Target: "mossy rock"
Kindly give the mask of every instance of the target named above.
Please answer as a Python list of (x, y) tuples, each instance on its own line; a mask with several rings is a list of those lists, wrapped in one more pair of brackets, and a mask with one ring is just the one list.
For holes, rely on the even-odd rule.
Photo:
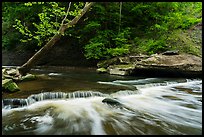
[(14, 80), (11, 79), (4, 79), (6, 80), (2, 80), (2, 89), (7, 90), (5, 91), (13, 92), (20, 91), (20, 89), (16, 83), (12, 81)]
[(8, 89), (9, 91), (13, 92), (20, 91), (20, 89), (16, 83), (15, 82), (11, 82), (13, 83), (9, 84)]
[(18, 70), (14, 69), (8, 69), (7, 72), (8, 75), (16, 75), (18, 72)]
[(2, 88), (7, 88), (9, 84), (13, 82), (12, 79), (5, 79), (3, 80), (2, 81)]
[(135, 67), (135, 65), (133, 64), (129, 64), (125, 65), (114, 65), (114, 67), (115, 67), (126, 70), (127, 69), (134, 69)]
[(21, 81), (29, 81), (37, 79), (36, 78), (36, 76), (32, 74), (27, 74), (26, 76), (22, 76)]
[(99, 73), (107, 73), (107, 69), (103, 68), (98, 68), (96, 71)]

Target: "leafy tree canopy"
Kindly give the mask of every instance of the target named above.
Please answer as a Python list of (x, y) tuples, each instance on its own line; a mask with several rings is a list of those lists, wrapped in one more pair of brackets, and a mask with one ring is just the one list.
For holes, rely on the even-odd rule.
[[(174, 49), (173, 45), (168, 45), (173, 42), (172, 35), (175, 35), (175, 30), (184, 30), (188, 29), (193, 25), (202, 21), (202, 2), (121, 2), (97, 2), (92, 8), (90, 12), (85, 15), (80, 21), (78, 25), (68, 29), (65, 33), (65, 37), (74, 37), (76, 42), (81, 45), (84, 50), (84, 55), (89, 59), (101, 59), (133, 53), (139, 53), (151, 54), (164, 51), (168, 49)], [(2, 24), (3, 28), (2, 32), (3, 48), (14, 48), (14, 43), (25, 44), (28, 48), (31, 44), (34, 48), (42, 46), (58, 31), (60, 24), (66, 13), (69, 3), (67, 2), (3, 2), (2, 9), (3, 20)], [(68, 22), (78, 13), (85, 3), (81, 2), (72, 2), (66, 23)]]

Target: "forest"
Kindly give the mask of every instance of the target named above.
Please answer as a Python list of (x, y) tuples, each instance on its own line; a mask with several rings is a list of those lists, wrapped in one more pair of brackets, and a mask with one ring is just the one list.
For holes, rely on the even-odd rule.
[[(75, 43), (81, 46), (82, 52), (87, 59), (108, 59), (117, 56), (132, 54), (146, 54), (150, 55), (156, 53), (160, 53), (169, 50), (180, 50), (181, 52), (190, 53), (196, 55), (201, 56), (200, 47), (195, 43), (188, 39), (188, 35), (185, 31), (189, 29), (194, 25), (202, 22), (202, 2), (96, 2), (86, 14), (80, 19), (78, 23), (66, 30), (64, 36), (74, 40)], [(8, 50), (16, 49), (16, 46), (22, 46), (24, 50), (38, 50), (48, 42), (48, 41), (58, 30), (62, 21), (66, 14), (66, 10), (69, 6), (69, 2), (2, 2), (2, 48)], [(70, 9), (66, 21), (68, 22), (78, 13), (83, 6), (84, 2), (74, 2), (70, 4)]]

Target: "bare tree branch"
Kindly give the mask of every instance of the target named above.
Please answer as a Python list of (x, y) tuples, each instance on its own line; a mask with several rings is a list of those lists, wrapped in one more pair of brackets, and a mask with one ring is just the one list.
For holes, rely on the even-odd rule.
[(77, 23), (78, 21), (86, 12), (94, 3), (95, 2), (86, 2), (86, 3), (83, 9), (81, 10), (83, 11), (70, 22), (65, 24), (67, 28), (70, 26), (71, 26)]
[(68, 7), (67, 12), (64, 19), (63, 19), (61, 24), (63, 25), (66, 19), (69, 12), (71, 6), (71, 2), (69, 2), (69, 6)]
[(60, 25), (62, 26), (59, 28), (59, 33), (63, 35), (64, 35), (64, 32), (67, 28), (72, 26), (77, 23), (82, 16), (87, 12), (94, 3), (95, 2), (86, 2), (86, 3), (83, 9), (82, 9), (80, 14), (78, 15), (73, 19), (71, 19), (73, 20), (68, 23), (64, 24)]
[(21, 76), (22, 76), (29, 72), (30, 70), (41, 58), (43, 56), (51, 49), (56, 42), (60, 40), (61, 36), (63, 35), (65, 30), (69, 27), (77, 23), (80, 18), (87, 12), (94, 3), (92, 2), (86, 2), (85, 6), (84, 7), (81, 11), (81, 13), (74, 18), (71, 22), (64, 24), (63, 24), (65, 20), (67, 17), (67, 15), (69, 11), (71, 4), (72, 3), (69, 3), (69, 7), (67, 11), (67, 13), (64, 19), (63, 20), (61, 25), (58, 31), (58, 33), (57, 33), (51, 38), (49, 42), (47, 42), (45, 46), (44, 46), (37, 52), (24, 64), (20, 67), (18, 69), (19, 72)]

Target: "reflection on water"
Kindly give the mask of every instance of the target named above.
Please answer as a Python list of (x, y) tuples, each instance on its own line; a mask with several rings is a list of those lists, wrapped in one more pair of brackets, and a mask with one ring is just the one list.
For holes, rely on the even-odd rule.
[[(39, 135), (43, 134), (54, 135), (81, 135), (79, 134), (86, 135), (138, 135), (183, 135), (187, 134), (189, 135), (202, 134), (202, 79), (181, 79), (159, 78), (146, 78), (124, 77), (113, 77), (106, 75), (99, 75), (91, 71), (86, 72), (81, 70), (76, 73), (73, 71), (66, 72), (58, 70), (52, 71), (40, 71), (50, 78), (50, 81), (57, 79), (62, 82), (62, 76), (65, 81), (73, 79), (73, 81), (78, 80), (78, 84), (82, 83), (86, 81), (90, 86), (95, 88), (87, 90), (81, 89), (82, 87), (76, 88), (77, 90), (73, 91), (72, 86), (64, 86), (65, 91), (61, 90), (55, 91), (57, 90), (42, 92), (36, 91), (24, 98), (21, 97), (24, 92), (17, 94), (19, 98), (8, 98), (6, 95), (2, 101), (2, 135), (13, 134)], [(118, 105), (108, 103), (102, 101), (106, 98), (111, 98), (116, 100), (121, 103)], [(56, 75), (55, 73), (63, 74), (61, 75)], [(96, 86), (91, 86), (91, 84), (95, 84)], [(80, 74), (83, 74), (80, 79)], [(51, 76), (49, 74), (54, 72)], [(110, 89), (107, 91), (104, 89)]]

